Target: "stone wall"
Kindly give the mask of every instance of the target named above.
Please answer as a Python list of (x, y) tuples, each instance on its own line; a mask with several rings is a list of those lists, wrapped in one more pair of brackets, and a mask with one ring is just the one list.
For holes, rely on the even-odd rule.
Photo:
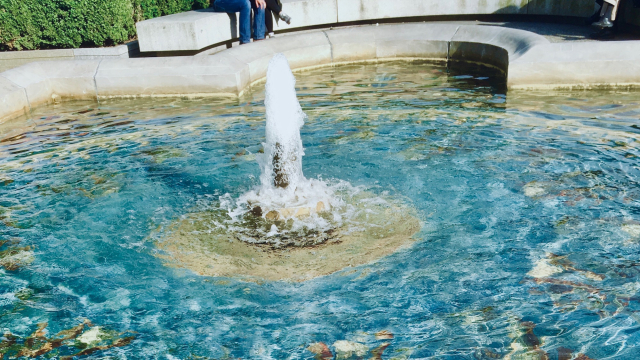
[(395, 18), (408, 17), (418, 17), (439, 16), (503, 14), (522, 15), (547, 15), (584, 17), (589, 16), (594, 12), (595, 0), (481, 0), (477, 1), (459, 0), (396, 0), (392, 1), (384, 0), (336, 0), (338, 9), (338, 22), (356, 21)]
[(562, 16), (585, 17), (591, 16), (594, 12), (596, 8), (595, 0), (529, 0), (527, 4), (527, 14), (532, 15), (547, 15)]

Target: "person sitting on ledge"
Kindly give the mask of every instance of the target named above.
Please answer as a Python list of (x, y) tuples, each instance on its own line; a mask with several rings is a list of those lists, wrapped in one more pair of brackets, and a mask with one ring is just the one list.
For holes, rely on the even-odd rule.
[(265, 0), (267, 5), (265, 13), (265, 21), (266, 27), (270, 37), (274, 36), (273, 22), (273, 18), (279, 19), (289, 24), (291, 23), (291, 17), (286, 14), (282, 11), (282, 3), (278, 0)]
[(600, 17), (598, 21), (592, 24), (592, 25), (601, 29), (600, 31), (592, 35), (593, 38), (611, 38), (615, 35), (614, 30), (614, 25), (621, 0), (603, 0), (602, 7), (600, 13), (599, 12)]
[(265, 0), (215, 0), (210, 4), (214, 12), (234, 13), (239, 12), (240, 16), (239, 20), (240, 44), (246, 44), (250, 42), (252, 32), (251, 29), (251, 11), (253, 8), (254, 14), (254, 22), (253, 26), (254, 32), (254, 41), (264, 40), (265, 36), (265, 11), (266, 5)]

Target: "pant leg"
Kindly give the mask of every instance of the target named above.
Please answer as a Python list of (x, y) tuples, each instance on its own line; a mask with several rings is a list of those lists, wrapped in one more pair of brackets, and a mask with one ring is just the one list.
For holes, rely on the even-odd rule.
[(214, 0), (212, 7), (215, 12), (220, 12), (233, 13), (238, 12), (240, 13), (239, 20), (240, 43), (242, 44), (250, 42), (251, 34), (251, 6), (249, 0)]
[(620, 7), (620, 0), (617, 0), (613, 10), (612, 12), (612, 16), (611, 20), (614, 21), (617, 19), (617, 14)]
[(253, 26), (254, 32), (254, 40), (263, 40), (265, 37), (265, 9), (259, 8), (256, 4), (254, 0), (250, 3), (254, 13), (254, 22)]
[(273, 16), (272, 11), (268, 6), (265, 12), (265, 24), (267, 33), (272, 33), (273, 31)]
[(611, 21), (615, 21), (617, 17), (617, 13), (619, 8), (620, 2), (620, 0), (604, 0), (605, 2), (604, 1), (603, 7), (601, 11), (601, 16), (604, 16), (611, 8), (611, 15), (610, 19)]
[(279, 14), (282, 10), (281, 6), (279, 5), (277, 0), (265, 0), (267, 5), (267, 8), (276, 14)]

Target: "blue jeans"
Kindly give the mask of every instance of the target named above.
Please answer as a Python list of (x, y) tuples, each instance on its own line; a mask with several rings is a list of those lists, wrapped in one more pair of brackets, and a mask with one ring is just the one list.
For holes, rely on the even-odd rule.
[(250, 42), (252, 32), (251, 29), (251, 11), (253, 8), (254, 14), (254, 22), (253, 27), (255, 32), (254, 35), (254, 39), (259, 40), (264, 39), (265, 33), (265, 10), (257, 7), (254, 1), (246, 0), (214, 0), (212, 6), (212, 7), (215, 12), (240, 13), (239, 25), (240, 35), (239, 39), (241, 44), (245, 44)]

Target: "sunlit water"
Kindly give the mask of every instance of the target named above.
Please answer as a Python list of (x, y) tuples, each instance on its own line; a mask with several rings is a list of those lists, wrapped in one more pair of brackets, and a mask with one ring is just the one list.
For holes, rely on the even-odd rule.
[[(347, 181), (377, 194), (402, 199), (415, 208), (424, 226), (413, 246), (373, 263), (301, 283), (275, 282), (249, 283), (227, 278), (209, 278), (163, 265), (150, 235), (197, 208), (204, 208), (226, 194), (235, 198), (260, 184), (257, 156), (265, 135), (263, 84), (242, 101), (217, 99), (112, 101), (99, 104), (73, 103), (39, 109), (26, 126), (5, 125), (6, 138), (0, 144), (0, 231), (3, 238), (21, 240), (19, 245), (4, 244), (0, 250), (28, 246), (21, 266), (0, 272), (0, 329), (18, 336), (18, 346), (46, 321), (49, 338), (86, 320), (119, 336), (135, 336), (129, 344), (95, 352), (90, 356), (134, 359), (241, 358), (314, 358), (307, 346), (320, 341), (330, 346), (341, 339), (360, 343), (372, 349), (383, 343), (372, 334), (385, 329), (395, 335), (381, 358), (490, 359), (561, 358), (582, 353), (593, 359), (638, 359), (640, 308), (640, 209), (639, 168), (640, 104), (637, 93), (505, 93), (496, 74), (487, 69), (469, 69), (451, 73), (436, 65), (390, 63), (332, 68), (296, 74), (299, 100), (308, 117), (302, 132), (305, 177)], [(80, 349), (67, 344), (48, 354), (67, 355), (78, 353)]]

